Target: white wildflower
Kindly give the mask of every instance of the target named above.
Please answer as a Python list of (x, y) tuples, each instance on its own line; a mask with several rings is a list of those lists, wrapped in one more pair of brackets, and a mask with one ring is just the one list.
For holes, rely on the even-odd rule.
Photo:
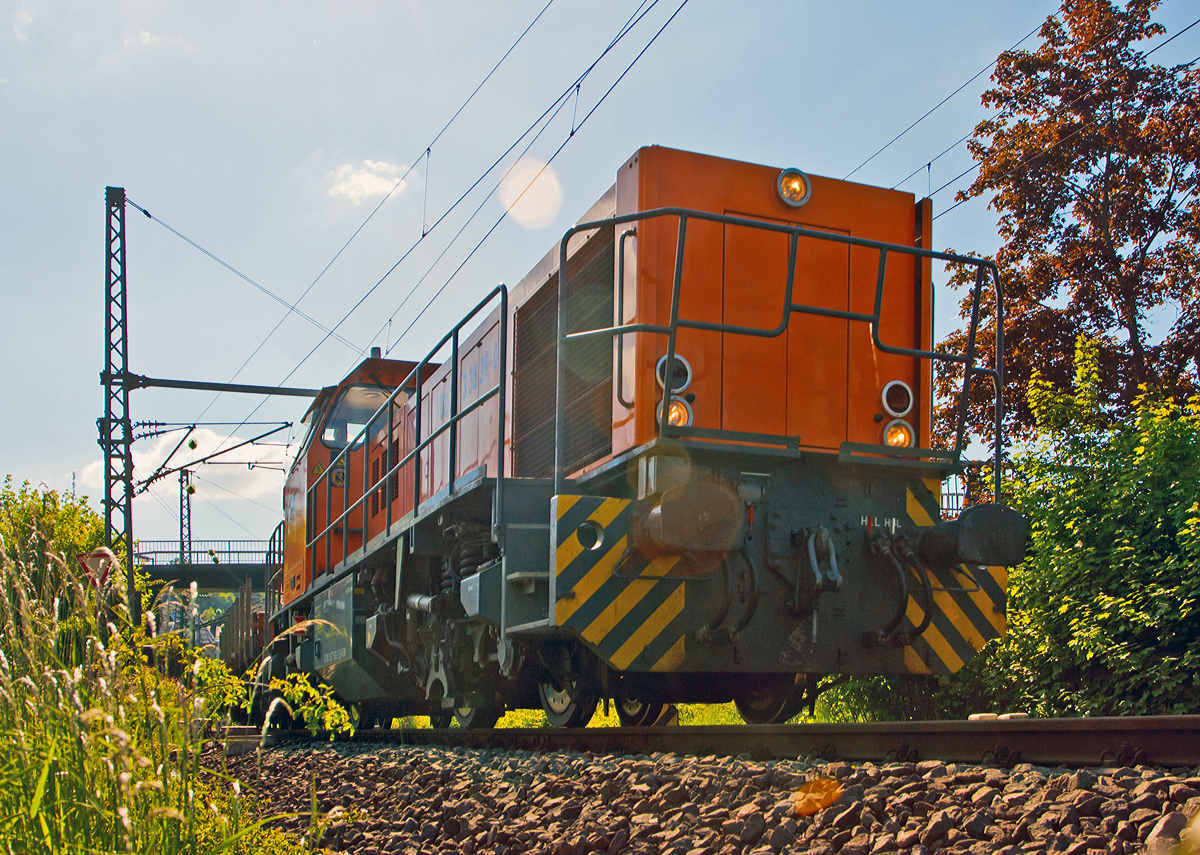
[(157, 627), (156, 626), (156, 618), (153, 612), (151, 611), (146, 613), (146, 621), (149, 628), (149, 633), (152, 638), (156, 636)]
[(202, 666), (202, 662), (200, 658), (197, 658), (194, 663), (192, 669), (193, 677), (198, 677)]
[(198, 593), (198, 585), (196, 581), (192, 581), (189, 586), (190, 599), (193, 603), (197, 599)]

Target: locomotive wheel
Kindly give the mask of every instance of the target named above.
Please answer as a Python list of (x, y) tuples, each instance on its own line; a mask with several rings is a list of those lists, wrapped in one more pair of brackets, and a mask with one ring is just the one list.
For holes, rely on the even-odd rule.
[(734, 701), (739, 714), (747, 724), (773, 724), (785, 722), (801, 710), (803, 705), (806, 682), (804, 675), (786, 675), (768, 674), (754, 677)]
[(495, 700), (480, 702), (476, 696), (470, 702), (454, 708), (453, 716), (460, 728), (469, 729), (481, 729), (492, 728), (503, 714), (503, 706)]
[(649, 726), (654, 724), (662, 714), (665, 706), (662, 702), (647, 702), (630, 698), (616, 700), (616, 706), (617, 714), (622, 726)]
[(578, 680), (570, 680), (560, 687), (548, 682), (539, 683), (539, 694), (543, 708), (550, 724), (556, 727), (577, 727), (586, 726), (595, 712), (598, 702), (597, 697), (581, 687)]

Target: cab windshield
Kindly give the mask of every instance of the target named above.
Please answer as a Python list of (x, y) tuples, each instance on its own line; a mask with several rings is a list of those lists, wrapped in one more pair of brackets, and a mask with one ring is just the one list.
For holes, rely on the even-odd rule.
[(356, 385), (347, 387), (339, 397), (321, 431), (321, 441), (326, 447), (339, 450), (345, 448), (352, 440), (356, 440), (354, 447), (361, 445), (361, 439), (358, 435), (368, 421), (386, 402), (392, 390), (376, 386)]

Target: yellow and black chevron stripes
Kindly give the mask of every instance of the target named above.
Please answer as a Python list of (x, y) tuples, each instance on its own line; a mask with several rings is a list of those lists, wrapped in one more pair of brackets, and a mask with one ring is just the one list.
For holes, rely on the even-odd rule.
[[(662, 557), (649, 561), (628, 552), (627, 534), (632, 513), (632, 501), (605, 497), (563, 495), (552, 498), (552, 542), (555, 553), (555, 625), (573, 630), (617, 670), (668, 671), (681, 667), (686, 653), (685, 635), (680, 618), (685, 608), (685, 585), (680, 579), (663, 579), (679, 561), (678, 557)], [(580, 527), (589, 522), (591, 531), (600, 533), (594, 545), (586, 549), (579, 536)]]
[[(929, 571), (931, 587), (948, 589), (934, 592), (932, 621), (922, 635), (904, 650), (904, 662), (911, 673), (953, 674), (989, 640), (1003, 636), (1005, 625), (1007, 571), (1002, 567), (976, 568), (972, 578), (962, 566), (953, 570)], [(913, 525), (920, 527), (932, 526), (940, 517), (940, 481), (932, 478), (909, 483), (907, 491), (907, 514)], [(921, 590), (911, 581), (904, 628), (913, 628), (924, 620)]]

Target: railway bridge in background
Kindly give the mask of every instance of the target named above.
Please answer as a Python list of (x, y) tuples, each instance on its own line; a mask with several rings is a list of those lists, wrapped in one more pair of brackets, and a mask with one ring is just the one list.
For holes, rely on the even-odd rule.
[(141, 541), (137, 544), (136, 561), (142, 564), (152, 580), (164, 584), (173, 583), (177, 589), (185, 589), (194, 581), (201, 590), (208, 592), (241, 590), (249, 578), (254, 591), (265, 592), (272, 570), (281, 566), (281, 551), (276, 548), (276, 539), (266, 540), (195, 540), (188, 544), (177, 541)]

